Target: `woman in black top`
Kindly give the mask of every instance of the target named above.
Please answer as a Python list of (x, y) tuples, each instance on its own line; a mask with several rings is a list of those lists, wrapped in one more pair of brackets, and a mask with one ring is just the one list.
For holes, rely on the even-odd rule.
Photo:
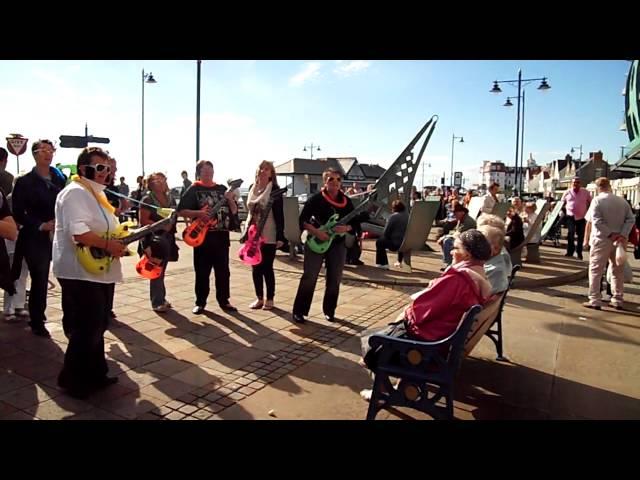
[[(344, 242), (344, 236), (337, 236), (324, 254), (315, 253), (305, 244), (303, 274), (297, 292), (293, 307), (293, 320), (298, 323), (306, 322), (304, 316), (309, 314), (318, 275), (324, 260), (326, 264), (326, 284), (323, 305), (324, 316), (327, 321), (334, 321), (334, 316), (339, 294), (339, 289), (346, 256), (346, 248)], [(326, 223), (333, 214), (337, 213), (340, 219), (354, 210), (352, 202), (340, 189), (342, 178), (341, 172), (330, 168), (323, 172), (324, 185), (320, 192), (315, 194), (307, 200), (300, 215), (300, 228), (306, 230), (321, 241), (328, 241), (329, 235), (325, 232), (318, 228)], [(336, 226), (333, 230), (337, 233), (344, 233), (352, 231), (358, 220), (354, 218), (349, 224)]]
[[(168, 208), (175, 207), (175, 203), (170, 194), (165, 175), (159, 172), (149, 175), (147, 179), (148, 193), (142, 200), (143, 204), (140, 206), (139, 215), (139, 221), (141, 226), (152, 224), (163, 219), (158, 210), (146, 205), (154, 205), (161, 208)], [(153, 311), (162, 313), (167, 311), (172, 308), (171, 303), (166, 300), (166, 291), (164, 283), (164, 278), (167, 265), (169, 261), (178, 261), (178, 247), (175, 239), (176, 227), (174, 223), (171, 223), (162, 230), (157, 231), (155, 235), (159, 237), (159, 241), (163, 242), (167, 249), (169, 255), (162, 263), (162, 272), (157, 279), (150, 280), (150, 299)], [(140, 250), (144, 250), (145, 242), (141, 242)]]
[(196, 304), (191, 313), (200, 314), (204, 311), (210, 290), (209, 279), (212, 267), (214, 270), (215, 278), (216, 298), (221, 309), (228, 312), (236, 312), (237, 308), (229, 303), (230, 293), (229, 280), (230, 276), (229, 267), (229, 254), (230, 242), (229, 231), (234, 229), (237, 222), (237, 205), (234, 199), (234, 195), (224, 185), (213, 183), (213, 177), (214, 171), (213, 164), (206, 160), (200, 160), (196, 166), (196, 180), (181, 197), (178, 207), (178, 215), (188, 217), (194, 220), (200, 218), (206, 219), (211, 208), (221, 200), (226, 199), (225, 203), (215, 215), (217, 223), (209, 229), (202, 245), (194, 248), (194, 267), (196, 275), (195, 284)]
[(510, 207), (507, 212), (507, 217), (510, 219), (506, 230), (505, 245), (509, 251), (519, 246), (524, 240), (523, 222), (521, 218), (513, 207)]
[[(262, 260), (260, 264), (252, 266), (252, 273), (256, 299), (250, 306), (251, 309), (261, 309), (270, 310), (274, 307), (275, 285), (275, 275), (273, 269), (273, 264), (276, 250), (284, 245), (284, 216), (282, 195), (274, 198), (271, 208), (268, 212), (264, 211), (269, 201), (272, 191), (279, 189), (277, 182), (275, 169), (272, 162), (262, 161), (256, 172), (255, 183), (250, 188), (247, 200), (247, 205), (249, 212), (245, 227), (244, 238), (251, 224), (259, 224), (264, 216), (268, 215), (261, 234), (265, 241), (261, 247)], [(266, 284), (267, 293), (265, 302), (264, 297), (263, 283)]]

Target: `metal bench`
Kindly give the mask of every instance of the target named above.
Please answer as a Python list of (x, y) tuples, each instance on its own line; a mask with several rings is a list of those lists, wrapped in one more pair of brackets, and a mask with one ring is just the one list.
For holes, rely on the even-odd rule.
[[(503, 352), (502, 312), (506, 298), (519, 267), (515, 265), (512, 270), (507, 290), (483, 307), (475, 305), (464, 314), (456, 330), (448, 337), (439, 341), (427, 342), (381, 335), (372, 335), (369, 340), (369, 345), (378, 351), (377, 364), (372, 371), (374, 375), (374, 382), (366, 419), (373, 420), (381, 409), (396, 406), (412, 408), (428, 414), (436, 419), (453, 419), (453, 402), (454, 380), (463, 358), (470, 353), (484, 335), (488, 336), (496, 346), (498, 361), (506, 361)], [(400, 379), (396, 385), (392, 383), (391, 378)], [(444, 399), (444, 406), (437, 404)]]

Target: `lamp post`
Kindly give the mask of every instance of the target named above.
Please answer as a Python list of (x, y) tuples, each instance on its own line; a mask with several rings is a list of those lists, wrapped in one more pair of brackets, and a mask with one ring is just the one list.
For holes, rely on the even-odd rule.
[(572, 147), (570, 151), (571, 154), (573, 154), (575, 153), (575, 149), (579, 149), (579, 161), (581, 162), (582, 155), (583, 153), (583, 149), (581, 144), (580, 146)]
[[(515, 80), (495, 80), (490, 93), (500, 94), (502, 91), (499, 84), (504, 83), (513, 85), (517, 85), (517, 109), (516, 137), (515, 156), (515, 163), (516, 173), (514, 184), (521, 190), (520, 186), (521, 184), (522, 176), (518, 174), (518, 167), (519, 149), (523, 149), (520, 143), (520, 129), (521, 107), (521, 99), (523, 99), (523, 93), (522, 88), (527, 84), (534, 81), (541, 81), (538, 90), (543, 91), (549, 90), (551, 88), (547, 81), (547, 77), (537, 78), (529, 78), (523, 79), (521, 70), (519, 68), (518, 73), (518, 78)], [(506, 103), (510, 103), (508, 99), (504, 106), (513, 106)]]
[(200, 97), (201, 75), (201, 60), (197, 60), (197, 88), (196, 111), (196, 162), (198, 162), (200, 157), (199, 153), (200, 149)]
[(308, 146), (304, 146), (303, 151), (307, 152), (307, 148), (309, 148), (311, 153), (311, 161), (313, 158), (313, 150), (316, 149), (317, 151), (321, 151), (320, 146), (314, 146), (313, 142), (312, 144)]
[(142, 169), (142, 174), (144, 178), (145, 173), (144, 156), (144, 99), (145, 83), (155, 84), (157, 82), (154, 78), (152, 73), (145, 74), (144, 69), (142, 69), (142, 123), (141, 134), (142, 140), (141, 147)]
[(458, 137), (453, 134), (452, 136), (452, 140), (451, 161), (450, 182), (451, 189), (452, 187), (453, 189), (453, 179), (454, 175), (453, 168), (454, 156), (454, 152), (455, 140), (459, 140), (459, 143), (464, 143), (464, 140), (462, 136)]

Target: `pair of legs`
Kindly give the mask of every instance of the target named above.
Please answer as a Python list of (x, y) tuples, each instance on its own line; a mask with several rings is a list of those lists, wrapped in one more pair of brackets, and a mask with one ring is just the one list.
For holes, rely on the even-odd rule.
[(26, 239), (24, 245), (24, 259), (26, 262), (31, 280), (28, 305), (30, 320), (29, 324), (33, 332), (38, 334), (48, 336), (48, 332), (44, 326), (46, 319), (45, 313), (47, 304), (48, 282), (52, 247), (51, 241), (39, 239)]
[[(384, 266), (388, 265), (388, 260), (386, 250), (395, 251), (399, 249), (400, 245), (397, 244), (388, 239), (383, 238), (385, 237), (381, 237), (376, 240), (376, 265), (380, 265)], [(403, 255), (400, 251), (397, 254), (397, 262), (401, 263), (403, 259)]]
[(69, 340), (64, 359), (64, 364), (58, 378), (58, 384), (67, 390), (73, 395), (84, 396), (96, 388), (106, 384), (108, 367), (106, 361), (104, 349), (104, 333), (107, 326), (113, 289), (115, 284), (110, 284), (58, 278), (62, 292), (62, 303), (63, 315), (62, 322), (65, 335)]
[(612, 262), (612, 279), (611, 283), (612, 297), (610, 302), (613, 307), (623, 307), (624, 265), (616, 266), (615, 259), (615, 247), (612, 241), (608, 239), (604, 240), (600, 240), (596, 239), (591, 247), (589, 259), (589, 304), (596, 307), (601, 307), (602, 303), (601, 280), (608, 262)]
[(340, 285), (344, 267), (346, 255), (346, 248), (343, 242), (331, 245), (328, 251), (323, 254), (314, 253), (308, 246), (305, 246), (303, 274), (301, 279), (299, 285), (293, 307), (293, 314), (299, 316), (305, 316), (309, 314), (318, 276), (324, 260), (326, 263), (326, 284), (323, 302), (323, 311), (326, 317), (333, 318), (338, 301)]
[(166, 290), (164, 282), (165, 274), (168, 263), (165, 259), (162, 264), (162, 269), (160, 277), (156, 279), (150, 280), (150, 297), (151, 305), (153, 309), (168, 309), (170, 306), (166, 299)]
[[(566, 216), (566, 222), (568, 230), (567, 245), (567, 249), (566, 256), (573, 256), (574, 251), (580, 259), (582, 257), (584, 237), (585, 235), (586, 219), (576, 220), (574, 216)], [(575, 237), (577, 233), (577, 243), (575, 243)]]
[(213, 267), (215, 278), (216, 299), (221, 307), (229, 305), (230, 289), (229, 282), (230, 278), (229, 263), (229, 248), (230, 246), (228, 232), (208, 232), (201, 246), (194, 248), (194, 256), (195, 284), (196, 306), (203, 308), (206, 306), (207, 301), (210, 291), (210, 275)]
[[(9, 295), (5, 290), (4, 295), (4, 311), (5, 319), (12, 319), (16, 313), (23, 312), (25, 307), (26, 295), (26, 285), (28, 274), (28, 268), (26, 262), (22, 259), (22, 266), (19, 278), (15, 282), (16, 293), (13, 295)], [(14, 254), (10, 254), (9, 257), (10, 264), (12, 264)]]
[[(262, 244), (261, 249), (262, 259), (261, 263), (252, 267), (252, 276), (257, 300), (250, 307), (254, 309), (262, 308), (264, 306), (268, 309), (273, 307), (273, 302), (275, 294), (275, 276), (273, 268), (273, 263), (275, 258), (276, 248), (276, 244)], [(264, 302), (264, 286), (266, 283), (266, 306)]]

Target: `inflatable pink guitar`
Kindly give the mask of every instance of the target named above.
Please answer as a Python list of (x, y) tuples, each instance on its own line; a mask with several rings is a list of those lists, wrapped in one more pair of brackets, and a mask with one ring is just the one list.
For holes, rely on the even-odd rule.
[(248, 228), (247, 239), (239, 251), (238, 255), (241, 261), (246, 264), (252, 266), (259, 265), (262, 261), (261, 247), (265, 242), (262, 232), (273, 203), (276, 198), (286, 192), (287, 188), (282, 188), (272, 192), (268, 202), (264, 210), (265, 213), (260, 220), (259, 225), (253, 224)]

